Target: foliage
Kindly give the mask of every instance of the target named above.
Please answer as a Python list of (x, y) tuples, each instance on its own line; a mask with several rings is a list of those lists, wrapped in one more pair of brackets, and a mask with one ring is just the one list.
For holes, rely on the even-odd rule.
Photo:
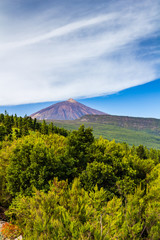
[[(49, 186), (49, 181), (53, 179), (54, 176), (60, 175), (61, 170), (62, 166), (59, 158), (56, 158), (57, 150), (59, 153), (63, 152), (62, 148), (63, 144), (64, 138), (60, 136), (53, 136), (54, 142), (54, 146), (51, 145), (53, 141), (49, 142), (51, 137), (43, 137), (40, 135), (35, 135), (33, 136), (28, 136), (23, 138), (16, 141), (11, 155), (9, 159), (9, 164), (6, 170), (7, 187), (10, 194), (13, 196), (20, 192), (29, 195), (31, 194), (33, 185), (38, 189), (42, 189), (47, 190)], [(56, 141), (58, 141), (58, 144), (62, 144), (59, 148), (55, 148), (57, 144)]]
[(17, 225), (22, 229), (23, 233), (24, 239), (94, 239), (98, 240), (101, 239), (133, 239), (137, 240), (144, 239), (159, 239), (159, 222), (160, 204), (158, 203), (159, 197), (154, 193), (158, 194), (159, 188), (155, 187), (155, 183), (151, 183), (151, 189), (147, 193), (139, 187), (136, 190), (134, 194), (128, 194), (124, 203), (121, 198), (113, 197), (111, 201), (106, 202), (106, 193), (102, 187), (99, 191), (97, 186), (89, 193), (82, 188), (78, 179), (75, 179), (70, 188), (66, 180), (58, 182), (55, 178), (50, 188), (49, 192), (45, 193), (41, 191), (36, 191), (33, 197), (28, 197), (20, 196), (15, 199), (9, 209), (8, 215), (13, 216)]
[(83, 125), (77, 130), (69, 132), (62, 128), (55, 127), (53, 123), (48, 124), (44, 121), (40, 123), (26, 116), (23, 118), (15, 116), (9, 116), (6, 112), (5, 115), (0, 114), (0, 205), (3, 207), (9, 207), (8, 216), (12, 223), (22, 230), (24, 240), (25, 239), (93, 239), (98, 240), (123, 239), (159, 239), (160, 229), (160, 150), (148, 149), (142, 145), (129, 147), (126, 143), (117, 143), (113, 140), (111, 141), (101, 138), (95, 139), (91, 128), (87, 128)]
[(114, 191), (114, 187), (116, 183), (116, 177), (113, 171), (113, 170), (112, 166), (105, 164), (102, 162), (98, 162), (94, 161), (94, 162), (88, 164), (86, 170), (85, 170), (81, 173), (80, 178), (82, 184), (86, 190), (93, 190), (96, 184), (100, 190), (101, 187), (106, 188), (104, 189), (108, 191), (108, 195), (112, 195), (112, 194)]
[[(78, 179), (75, 179), (73, 183), (71, 188), (69, 188), (68, 183), (64, 181), (59, 182), (55, 178), (53, 184), (51, 187), (49, 192), (47, 193), (36, 191), (35, 195), (32, 198), (28, 197), (17, 197), (10, 208), (9, 214), (16, 216), (16, 222), (23, 230), (23, 234), (24, 238), (29, 239), (91, 239), (91, 237), (95, 235), (97, 240), (100, 239), (100, 226), (95, 226), (90, 220), (98, 217), (100, 213), (92, 205), (93, 199), (89, 195), (84, 189), (80, 187), (80, 183)], [(101, 202), (101, 197), (103, 197), (103, 193), (96, 190), (97, 191), (91, 195), (96, 195), (97, 201)]]
[(16, 237), (20, 236), (21, 232), (21, 231), (18, 226), (15, 225), (11, 223), (5, 222), (7, 223), (4, 223), (1, 229), (1, 233), (3, 238), (11, 239), (11, 240), (16, 238)]
[(68, 155), (74, 159), (76, 163), (76, 166), (80, 171), (86, 167), (89, 153), (89, 149), (91, 145), (94, 141), (94, 138), (92, 133), (92, 129), (89, 128), (85, 129), (84, 125), (83, 125), (79, 127), (78, 131), (73, 131), (68, 137), (68, 142), (67, 140), (68, 146)]

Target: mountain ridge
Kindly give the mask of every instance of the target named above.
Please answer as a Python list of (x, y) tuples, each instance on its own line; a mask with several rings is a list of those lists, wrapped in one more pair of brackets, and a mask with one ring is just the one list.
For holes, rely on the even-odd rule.
[(140, 130), (147, 129), (160, 130), (160, 119), (154, 118), (136, 117), (125, 116), (111, 115), (106, 115), (100, 116), (96, 115), (92, 116), (91, 115), (88, 115), (84, 116), (80, 117), (82, 118), (77, 119), (78, 121), (83, 122), (97, 123), (104, 124), (116, 125), (120, 127), (133, 129)]

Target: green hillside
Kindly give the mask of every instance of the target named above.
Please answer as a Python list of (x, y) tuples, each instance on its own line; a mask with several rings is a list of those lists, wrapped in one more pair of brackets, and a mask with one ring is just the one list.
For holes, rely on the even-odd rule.
[(127, 117), (115, 116), (94, 116), (88, 115), (76, 120), (70, 121), (53, 121), (55, 125), (59, 127), (63, 127), (68, 130), (73, 130), (78, 129), (80, 125), (84, 124), (87, 127), (92, 127), (94, 135), (97, 139), (99, 136), (103, 136), (102, 137), (110, 140), (115, 139), (116, 142), (126, 142), (130, 145), (134, 145), (137, 146), (141, 144), (145, 145), (149, 148), (154, 148), (158, 149), (160, 146), (160, 119), (140, 118)]

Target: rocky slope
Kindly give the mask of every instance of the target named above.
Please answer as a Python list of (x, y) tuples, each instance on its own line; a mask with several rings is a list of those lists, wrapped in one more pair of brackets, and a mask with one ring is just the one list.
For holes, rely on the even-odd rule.
[(91, 108), (84, 105), (78, 102), (71, 98), (66, 101), (60, 102), (52, 105), (35, 113), (31, 115), (32, 118), (36, 118), (40, 120), (44, 120), (43, 119), (47, 120), (51, 119), (60, 120), (72, 120), (77, 119), (85, 115), (107, 115), (107, 114)]

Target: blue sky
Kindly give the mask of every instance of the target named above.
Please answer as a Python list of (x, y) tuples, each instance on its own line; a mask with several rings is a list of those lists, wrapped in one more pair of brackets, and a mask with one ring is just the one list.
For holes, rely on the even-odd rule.
[(0, 2), (0, 110), (17, 111), (17, 113), (23, 115), (24, 112), (29, 114), (53, 102), (65, 100), (71, 97), (91, 106), (112, 114), (121, 115), (155, 117), (160, 118), (158, 107), (160, 103), (160, 63), (160, 0), (140, 0), (107, 0), (84, 0), (54, 0), (26, 0), (6, 0)]
[[(81, 99), (75, 99), (85, 105), (86, 105), (100, 110), (107, 113), (114, 115), (128, 116), (143, 117), (160, 118), (160, 113), (159, 109), (160, 103), (160, 79), (148, 83), (127, 89), (114, 94), (96, 97)], [(24, 116), (25, 114), (29, 115), (35, 112), (52, 104), (56, 103), (56, 101), (52, 102), (49, 102), (26, 104), (11, 106), (0, 106), (0, 112), (7, 110), (8, 113), (13, 114), (17, 113), (19, 115)]]

